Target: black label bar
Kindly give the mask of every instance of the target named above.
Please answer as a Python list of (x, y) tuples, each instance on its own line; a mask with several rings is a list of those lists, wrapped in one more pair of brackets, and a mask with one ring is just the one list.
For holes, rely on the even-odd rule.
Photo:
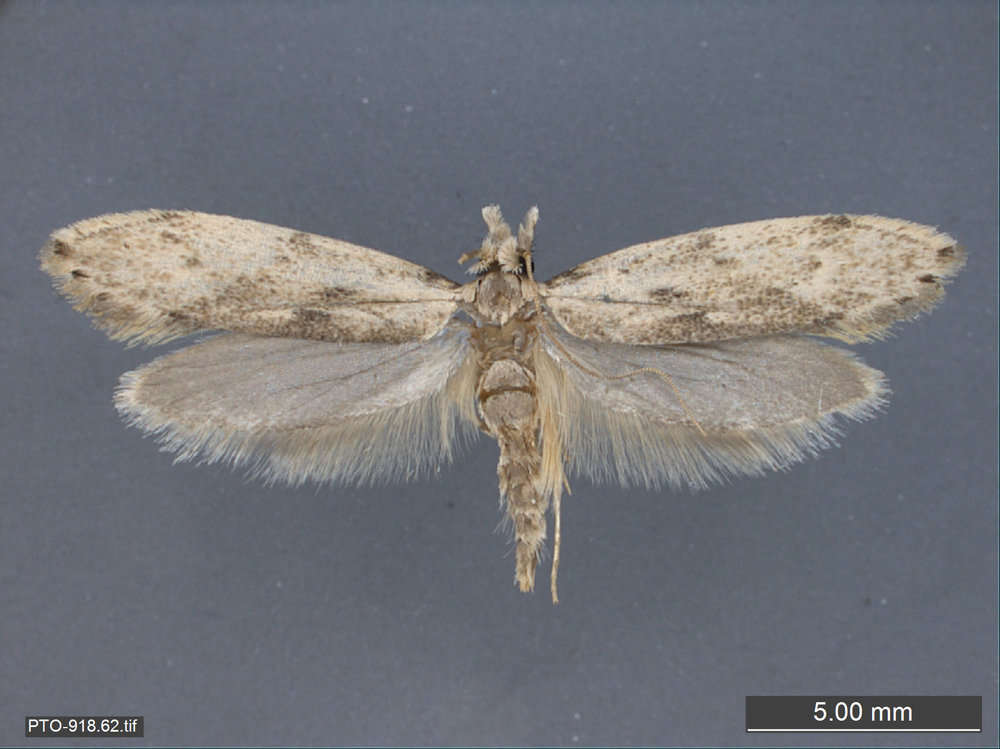
[(913, 731), (978, 732), (982, 730), (982, 696), (747, 696), (746, 701), (746, 728), (747, 732), (762, 731)]

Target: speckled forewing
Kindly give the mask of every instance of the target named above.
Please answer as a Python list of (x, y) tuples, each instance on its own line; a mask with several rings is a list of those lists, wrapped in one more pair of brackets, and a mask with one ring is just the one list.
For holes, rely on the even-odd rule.
[(829, 336), (852, 342), (882, 336), (895, 321), (910, 318), (931, 307), (943, 296), (943, 281), (955, 274), (964, 263), (964, 254), (951, 237), (925, 225), (875, 216), (835, 215), (776, 219), (718, 227), (632, 246), (585, 262), (541, 285), (540, 292), (553, 315), (571, 333), (585, 339), (640, 344), (702, 342), (792, 332)]
[(107, 215), (85, 220), (55, 232), (41, 252), (42, 267), (53, 276), (60, 291), (114, 338), (153, 344), (202, 329), (218, 329), (262, 335), (342, 342), (372, 341), (393, 342), (426, 339), (440, 331), (456, 308), (455, 283), (423, 267), (384, 253), (334, 239), (249, 220), (195, 212), (154, 210)]

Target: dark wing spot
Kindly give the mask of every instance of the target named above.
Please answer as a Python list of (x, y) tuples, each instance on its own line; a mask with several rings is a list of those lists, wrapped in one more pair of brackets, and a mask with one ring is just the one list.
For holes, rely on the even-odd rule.
[(823, 315), (814, 317), (813, 321), (818, 329), (828, 329), (838, 322), (844, 319), (845, 315), (844, 313), (836, 312), (829, 312)]
[(937, 255), (940, 257), (954, 257), (956, 253), (954, 245), (942, 248), (937, 251)]
[(715, 242), (716, 238), (714, 233), (705, 231), (698, 234), (696, 238), (695, 248), (699, 250), (704, 250), (710, 248)]
[(297, 308), (294, 312), (294, 316), (300, 320), (307, 323), (315, 323), (327, 320), (329, 317), (329, 313), (322, 310), (307, 308)]
[(244, 274), (240, 274), (232, 282), (221, 288), (212, 301), (206, 298), (198, 301), (204, 305), (241, 310), (250, 310), (258, 308), (260, 303), (260, 290), (249, 277)]
[(298, 231), (291, 234), (288, 239), (288, 244), (302, 254), (313, 255), (318, 254), (318, 250), (311, 239), (311, 235), (305, 232)]
[(788, 290), (773, 286), (766, 288), (760, 295), (761, 300), (770, 300), (786, 304), (794, 303), (795, 300), (793, 296)]
[(174, 243), (182, 243), (183, 241), (181, 237), (174, 233), (169, 231), (162, 231), (160, 235), (163, 240), (167, 242)]
[(926, 274), (918, 277), (918, 281), (925, 283), (935, 283), (937, 280), (936, 276), (932, 274)]
[(651, 343), (664, 340), (674, 340), (691, 341), (701, 339), (707, 339), (713, 337), (711, 332), (715, 326), (707, 320), (706, 311), (696, 311), (665, 319), (658, 323), (653, 323), (646, 336), (647, 341)]
[(196, 267), (202, 264), (200, 260), (196, 257), (192, 256), (185, 257), (185, 265), (188, 267)]
[(52, 240), (50, 244), (52, 253), (64, 257), (69, 257), (72, 253), (69, 245), (61, 240)]
[(833, 229), (844, 229), (852, 226), (851, 220), (845, 215), (833, 215), (824, 217), (818, 220), (819, 225), (825, 227)]
[(71, 276), (75, 279), (85, 279), (90, 278), (89, 274), (88, 274), (83, 271), (78, 269), (74, 269), (71, 273)]
[(653, 290), (649, 292), (649, 297), (657, 301), (665, 302), (687, 296), (687, 292), (677, 290), (677, 289), (668, 286)]
[(101, 315), (113, 306), (111, 300), (111, 294), (107, 292), (101, 292), (91, 299), (90, 310), (91, 314)]
[(549, 286), (557, 285), (574, 281), (589, 276), (589, 272), (585, 270), (581, 270), (580, 266), (576, 266), (550, 279), (547, 284)]
[(334, 287), (325, 287), (318, 292), (318, 296), (322, 302), (331, 303), (341, 303), (348, 302), (358, 297), (359, 293), (355, 290), (343, 287), (336, 286)]
[(706, 313), (705, 311), (697, 311), (694, 312), (676, 316), (674, 320), (679, 322), (690, 323), (702, 323), (705, 321)]
[(455, 286), (454, 282), (444, 276), (433, 271), (427, 268), (421, 268), (419, 274), (419, 279), (430, 285), (447, 288), (449, 289)]

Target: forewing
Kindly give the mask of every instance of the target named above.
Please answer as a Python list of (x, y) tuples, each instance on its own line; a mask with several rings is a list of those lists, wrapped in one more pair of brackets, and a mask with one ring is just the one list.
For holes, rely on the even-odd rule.
[(894, 321), (911, 318), (932, 306), (943, 296), (943, 283), (964, 265), (964, 253), (951, 237), (925, 225), (875, 216), (839, 215), (784, 218), (718, 227), (632, 246), (588, 261), (556, 277), (540, 288), (546, 305), (569, 332), (589, 340), (642, 344), (703, 342), (782, 333), (809, 333), (855, 342), (884, 335)]
[(118, 409), (131, 423), (158, 435), (167, 449), (178, 453), (178, 459), (201, 458), (207, 462), (223, 461), (245, 466), (268, 479), (297, 483), (307, 480), (357, 482), (407, 478), (450, 459), (457, 430), (469, 422), (461, 414), (473, 402), (474, 364), (468, 357), (468, 331), (455, 320), (443, 332), (429, 341), (398, 344), (353, 343), (347, 344), (224, 333), (157, 359), (123, 377), (115, 398)]
[(99, 216), (56, 231), (41, 252), (42, 268), (52, 275), (59, 290), (114, 338), (153, 344), (200, 330), (218, 330), (336, 342), (426, 340), (440, 331), (456, 308), (455, 283), (427, 269), (391, 255), (330, 238), (248, 220), (196, 212), (151, 210)]
[(614, 479), (623, 484), (654, 486), (664, 483), (697, 487), (738, 474), (756, 474), (795, 463), (834, 443), (836, 415), (857, 419), (869, 418), (883, 403), (886, 387), (882, 374), (858, 361), (851, 353), (801, 336), (774, 336), (713, 343), (655, 347), (582, 341), (549, 322), (537, 360), (540, 400), (552, 403), (569, 468), (596, 479)]

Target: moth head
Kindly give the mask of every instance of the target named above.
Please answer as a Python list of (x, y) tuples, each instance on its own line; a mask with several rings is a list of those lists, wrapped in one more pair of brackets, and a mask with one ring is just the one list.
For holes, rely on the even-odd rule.
[(502, 216), (499, 206), (491, 205), (482, 208), (482, 215), (487, 227), (487, 232), (478, 251), (463, 254), (459, 260), (461, 264), (475, 259), (477, 261), (466, 270), (469, 274), (481, 275), (495, 269), (508, 273), (531, 276), (534, 268), (531, 256), (534, 228), (539, 216), (537, 205), (528, 210), (518, 229), (516, 238)]

